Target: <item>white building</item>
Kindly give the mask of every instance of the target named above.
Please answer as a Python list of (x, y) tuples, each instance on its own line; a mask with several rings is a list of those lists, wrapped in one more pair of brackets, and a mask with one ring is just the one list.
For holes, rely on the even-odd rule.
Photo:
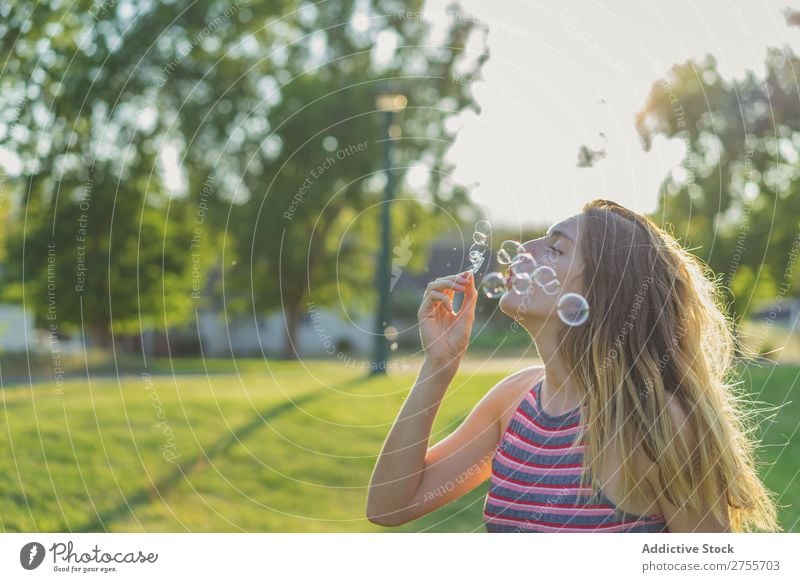
[(32, 314), (25, 312), (21, 306), (9, 304), (0, 304), (0, 352), (22, 352), (27, 351), (29, 347), (35, 345), (35, 333), (33, 327), (33, 319)]
[[(286, 340), (286, 327), (284, 315), (280, 312), (265, 316), (242, 316), (227, 319), (224, 312), (202, 310), (199, 314), (199, 332), (204, 354), (210, 357), (229, 357), (232, 352), (237, 355), (256, 355), (262, 351), (267, 354), (281, 354)], [(304, 314), (298, 326), (295, 339), (296, 351), (302, 356), (333, 356), (341, 351), (361, 353), (369, 353), (373, 344), (372, 329), (375, 325), (371, 318), (361, 317), (354, 321), (344, 319), (336, 312), (321, 308), (310, 314)]]

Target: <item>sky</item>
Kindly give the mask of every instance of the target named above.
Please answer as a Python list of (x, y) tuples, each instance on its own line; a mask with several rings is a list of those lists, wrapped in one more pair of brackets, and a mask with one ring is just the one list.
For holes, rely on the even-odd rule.
[[(634, 127), (634, 114), (642, 108), (651, 86), (672, 64), (713, 54), (724, 79), (741, 79), (748, 69), (762, 76), (767, 46), (800, 48), (800, 28), (786, 26), (782, 11), (787, 7), (800, 8), (797, 1), (776, 0), (633, 2), (625, 1), (565, 3), (555, 2), (460, 0), (465, 15), (488, 24), (490, 57), (483, 67), (483, 81), (472, 86), (482, 112), (461, 114), (459, 135), (448, 157), (457, 165), (452, 179), (464, 185), (476, 184), (472, 197), (493, 223), (511, 228), (550, 224), (578, 212), (583, 204), (594, 198), (608, 198), (639, 212), (655, 211), (660, 182), (682, 161), (684, 149), (680, 140), (657, 139), (651, 151), (645, 153)], [(608, 156), (591, 168), (576, 168), (578, 147), (583, 144), (606, 149)], [(427, 0), (424, 18), (437, 27), (449, 1)], [(476, 37), (474, 51), (481, 49)]]

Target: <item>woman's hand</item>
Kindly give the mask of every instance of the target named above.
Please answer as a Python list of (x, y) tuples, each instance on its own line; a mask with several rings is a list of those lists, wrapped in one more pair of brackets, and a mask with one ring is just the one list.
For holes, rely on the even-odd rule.
[[(469, 343), (474, 317), (477, 294), (474, 284), (474, 275), (470, 270), (463, 273), (439, 278), (428, 284), (418, 314), (422, 346), (427, 359), (441, 365), (457, 364), (463, 356)], [(453, 311), (452, 300), (456, 292), (464, 291), (464, 299), (461, 307), (457, 313)]]

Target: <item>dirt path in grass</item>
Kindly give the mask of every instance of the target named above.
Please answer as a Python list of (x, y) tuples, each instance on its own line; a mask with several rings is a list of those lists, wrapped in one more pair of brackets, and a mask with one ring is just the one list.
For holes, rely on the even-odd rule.
[[(505, 373), (510, 374), (529, 366), (542, 364), (542, 360), (534, 356), (501, 357), (493, 356), (475, 356), (471, 357), (467, 356), (458, 369), (461, 372), (484, 373)], [(402, 372), (407, 373), (417, 373), (422, 365), (423, 357), (417, 357), (411, 358), (409, 357), (404, 359), (407, 366), (403, 368)]]

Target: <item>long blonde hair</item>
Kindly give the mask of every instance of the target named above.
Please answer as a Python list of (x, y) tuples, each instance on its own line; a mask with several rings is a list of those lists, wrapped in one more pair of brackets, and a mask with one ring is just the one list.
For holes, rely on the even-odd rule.
[[(582, 390), (582, 432), (586, 445), (582, 486), (595, 481), (610, 452), (607, 445), (613, 441), (622, 463), (623, 500), (637, 484), (633, 462), (633, 452), (640, 448), (660, 470), (663, 494), (670, 503), (697, 511), (714, 504), (714, 516), (721, 521), (727, 516), (732, 531), (780, 531), (772, 492), (767, 490), (757, 475), (755, 427), (750, 425), (752, 408), (732, 381), (735, 343), (729, 322), (721, 309), (715, 281), (709, 278), (706, 266), (651, 220), (608, 200), (595, 200), (584, 206), (580, 219), (581, 252), (586, 268), (583, 277), (591, 315), (587, 323), (578, 327), (566, 327), (561, 331), (559, 354)], [(699, 441), (695, 450), (690, 450), (667, 407), (668, 395), (676, 397), (686, 413), (686, 420)], [(728, 516), (720, 515), (719, 494), (726, 496)]]

